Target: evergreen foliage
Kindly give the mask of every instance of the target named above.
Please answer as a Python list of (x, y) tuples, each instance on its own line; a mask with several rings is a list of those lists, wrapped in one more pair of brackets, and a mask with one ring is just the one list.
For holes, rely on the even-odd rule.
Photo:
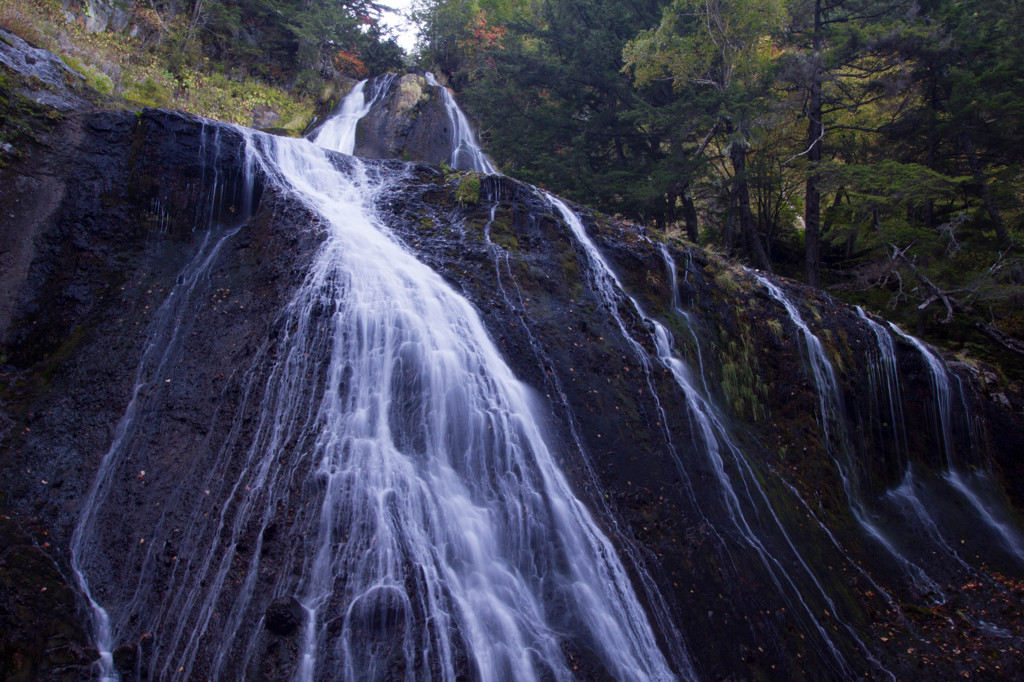
[(394, 40), (385, 36), (378, 22), (383, 6), (371, 0), (195, 0), (186, 32), (186, 42), (198, 41), (221, 62), (244, 65), (271, 79), (293, 79), (311, 70), (327, 76), (338, 62), (356, 71), (347, 75), (364, 76), (370, 72), (376, 73), (399, 67), (403, 53)]
[(422, 65), (444, 73), (479, 123), (485, 147), (506, 172), (601, 209), (722, 249), (756, 266), (799, 277), (898, 320), (914, 332), (998, 362), (1013, 377), (1024, 377), (1007, 337), (1024, 337), (1024, 261), (1021, 256), (1024, 136), (1024, 54), (1016, 36), (1024, 11), (1015, 0), (980, 3), (967, 0), (773, 0), (767, 3), (744, 0), (420, 0)]

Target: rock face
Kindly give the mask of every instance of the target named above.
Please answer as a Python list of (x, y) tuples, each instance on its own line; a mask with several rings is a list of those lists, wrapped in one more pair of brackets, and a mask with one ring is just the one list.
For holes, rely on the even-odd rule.
[[(402, 175), (400, 186), (372, 198), (383, 225), (470, 301), (516, 376), (531, 387), (572, 487), (615, 543), (648, 613), (658, 644), (675, 671), (705, 679), (953, 678), (967, 672), (1010, 680), (1022, 667), (1024, 550), (1020, 544), (1023, 423), (1019, 401), (965, 365), (947, 367), (908, 338), (813, 289), (775, 279), (774, 291), (753, 274), (685, 244), (659, 245), (642, 229), (576, 207), (584, 237), (553, 202), (533, 188), (501, 176), (474, 177), (398, 161), (377, 161), (372, 172)], [(257, 389), (269, 383), (254, 363), (287, 334), (282, 308), (300, 284), (325, 237), (323, 220), (249, 164), (244, 149), (262, 138), (168, 112), (120, 113), (82, 111), (21, 145), (29, 153), (0, 170), (6, 266), (0, 284), (0, 531), (0, 667), (10, 679), (80, 679), (97, 655), (86, 602), (68, 557), (80, 512), (129, 416), (136, 436), (102, 492), (109, 501), (96, 516), (88, 570), (92, 596), (113, 615), (111, 651), (124, 679), (207, 676), (215, 665), (227, 679), (288, 679), (297, 671), (304, 610), (292, 595), (276, 593), (274, 585), (293, 584), (303, 541), (291, 532), (324, 493), (315, 475), (296, 472), (257, 520), (236, 526), (251, 474), (245, 452), (260, 430)], [(443, 158), (430, 90), (418, 76), (405, 76), (382, 104), (390, 114), (369, 115), (362, 149), (371, 156)], [(181, 616), (179, 638), (204, 629), (184, 674), (166, 669), (173, 636), (144, 627), (147, 605), (126, 603), (134, 588), (170, 600), (181, 576), (200, 570), (197, 547), (217, 547), (216, 589), (200, 594), (211, 603)], [(579, 679), (604, 679), (609, 673), (584, 636), (567, 631), (561, 649)], [(382, 647), (401, 606), (367, 612), (364, 624)], [(404, 669), (398, 657), (379, 679), (430, 672)], [(242, 589), (252, 593), (244, 614), (226, 607)], [(468, 176), (481, 182), (475, 197), (458, 192)], [(834, 394), (823, 394), (825, 366), (834, 373)], [(820, 340), (825, 365), (815, 364), (811, 336)], [(351, 604), (324, 604), (336, 614), (352, 611)]]
[(439, 91), (439, 87), (429, 85), (423, 75), (408, 73), (395, 77), (394, 83), (388, 82), (386, 92), (368, 114), (360, 121), (356, 140), (355, 155), (370, 159), (397, 159), (434, 164), (448, 162), (451, 156), (451, 124)]
[(69, 20), (78, 22), (90, 32), (101, 32), (106, 30), (121, 31), (128, 27), (132, 19), (130, 12), (126, 8), (126, 4), (113, 0), (65, 0), (63, 4), (65, 9), (65, 13)]
[(275, 634), (283, 636), (291, 636), (297, 634), (305, 619), (305, 614), (299, 602), (293, 597), (283, 597), (273, 600), (265, 613), (265, 623), (268, 630)]
[(16, 35), (0, 27), (0, 66), (4, 67), (19, 80), (25, 81), (24, 96), (30, 100), (60, 112), (67, 112), (85, 104), (85, 100), (75, 92), (75, 88), (86, 81), (83, 76), (70, 68), (59, 58), (50, 51), (33, 47)]

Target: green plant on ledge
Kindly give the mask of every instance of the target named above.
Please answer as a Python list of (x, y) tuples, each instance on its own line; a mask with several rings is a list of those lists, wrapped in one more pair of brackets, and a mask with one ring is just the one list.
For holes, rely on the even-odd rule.
[(479, 203), (480, 198), (481, 180), (481, 174), (472, 171), (466, 173), (460, 178), (455, 193), (455, 199), (460, 206), (474, 205)]

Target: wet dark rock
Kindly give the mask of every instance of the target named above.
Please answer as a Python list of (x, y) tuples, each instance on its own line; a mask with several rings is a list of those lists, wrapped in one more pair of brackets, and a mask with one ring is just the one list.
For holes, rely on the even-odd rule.
[(306, 614), (300, 603), (293, 596), (278, 598), (271, 602), (265, 613), (264, 623), (267, 630), (276, 635), (289, 637), (297, 634), (304, 623)]
[(397, 159), (435, 164), (448, 161), (451, 156), (451, 124), (438, 88), (430, 85), (421, 74), (407, 73), (396, 77), (381, 101), (360, 121), (357, 131), (355, 155), (371, 159)]
[(49, 533), (28, 520), (9, 514), (0, 514), (0, 634), (0, 680), (72, 680), (87, 679), (92, 662), (99, 656), (91, 647), (78, 615), (74, 589), (65, 578), (69, 567), (60, 563), (61, 557), (48, 539)]
[(154, 638), (150, 633), (144, 633), (139, 640), (122, 644), (114, 649), (112, 655), (114, 663), (125, 679), (148, 679), (147, 670), (154, 644)]

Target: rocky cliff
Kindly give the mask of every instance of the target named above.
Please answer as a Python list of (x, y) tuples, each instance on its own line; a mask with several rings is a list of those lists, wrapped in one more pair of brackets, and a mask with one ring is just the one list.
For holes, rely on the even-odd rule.
[[(509, 177), (454, 172), (401, 159), (444, 160), (428, 133), (441, 118), (420, 108), (430, 93), (417, 76), (404, 76), (387, 93), (391, 114), (370, 112), (356, 152), (399, 159), (367, 162), (372, 173), (402, 178), (371, 199), (375, 212), (394, 238), (471, 303), (507, 365), (531, 390), (560, 468), (619, 553), (665, 658), (678, 676), (705, 679), (950, 679), (964, 675), (1009, 680), (1022, 668), (1024, 548), (1021, 544), (1023, 422), (1019, 397), (983, 369), (951, 361), (871, 317), (796, 283), (767, 279), (686, 244), (659, 242), (643, 228), (562, 204)], [(169, 112), (93, 111), (84, 105), (28, 126), (5, 159), (0, 186), (4, 269), (0, 279), (0, 538), (0, 675), (10, 679), (87, 679), (99, 669), (92, 598), (114, 614), (110, 654), (123, 679), (206, 677), (285, 679), (297, 674), (306, 612), (282, 586), (301, 583), (293, 533), (324, 493), (317, 477), (294, 471), (252, 519), (244, 507), (253, 479), (248, 452), (264, 437), (260, 417), (281, 340), (290, 334), (286, 309), (327, 237), (326, 220), (252, 161), (246, 147), (265, 144), (253, 133)], [(190, 669), (168, 667), (178, 642), (147, 623), (148, 603), (131, 603), (130, 594), (170, 600), (183, 575), (196, 572), (200, 548), (217, 547), (208, 609), (183, 609), (178, 639), (203, 629), (187, 653)], [(580, 679), (606, 679), (614, 674), (588, 637), (570, 629), (559, 634), (567, 669)], [(358, 679), (405, 679), (430, 673), (385, 650), (386, 667), (357, 671)], [(373, 612), (361, 622), (368, 642), (381, 648), (397, 612)], [(99, 494), (85, 561), (72, 561), (83, 512)], [(5, 74), (5, 116), (30, 87)], [(325, 369), (313, 361), (308, 376), (318, 395), (327, 390)], [(467, 652), (453, 652), (460, 676), (479, 676)], [(244, 613), (226, 608), (247, 590)], [(89, 597), (75, 573), (88, 571)]]

